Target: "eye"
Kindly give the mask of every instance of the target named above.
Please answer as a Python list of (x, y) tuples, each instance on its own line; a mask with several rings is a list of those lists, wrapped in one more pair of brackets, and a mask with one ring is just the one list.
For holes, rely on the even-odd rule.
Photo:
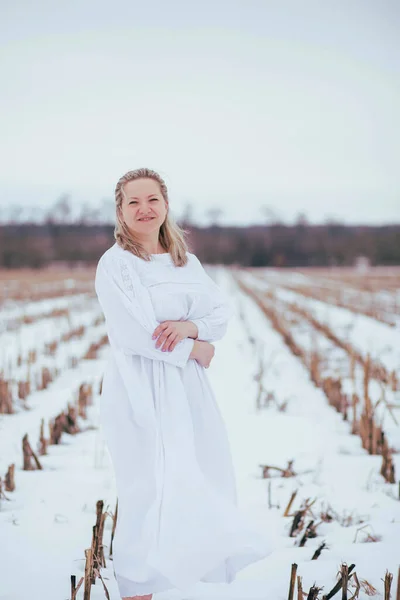
[(154, 201), (152, 200), (158, 201), (158, 198), (151, 198), (151, 201)]

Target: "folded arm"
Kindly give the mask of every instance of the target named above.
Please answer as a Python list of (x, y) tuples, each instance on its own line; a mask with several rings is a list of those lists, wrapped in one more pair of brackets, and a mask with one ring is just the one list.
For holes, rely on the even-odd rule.
[(110, 257), (102, 257), (98, 264), (95, 279), (95, 290), (106, 320), (107, 332), (111, 344), (115, 344), (128, 354), (140, 355), (153, 360), (160, 360), (179, 367), (184, 367), (189, 359), (195, 340), (188, 338), (180, 341), (172, 351), (166, 351), (156, 348), (156, 341), (152, 339), (152, 335), (159, 323), (156, 319), (148, 290), (143, 286), (138, 275), (133, 269), (129, 269), (123, 259), (115, 260)]
[(199, 277), (209, 291), (214, 301), (214, 305), (212, 311), (200, 318), (190, 320), (197, 326), (198, 332), (197, 339), (210, 342), (220, 340), (226, 333), (229, 320), (234, 314), (233, 306), (228, 298), (210, 276), (206, 272), (196, 255), (192, 255), (194, 266), (196, 269)]

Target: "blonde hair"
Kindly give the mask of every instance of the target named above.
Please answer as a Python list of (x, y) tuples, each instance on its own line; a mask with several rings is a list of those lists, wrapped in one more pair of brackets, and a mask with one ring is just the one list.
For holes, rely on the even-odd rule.
[[(165, 182), (157, 172), (147, 168), (141, 168), (125, 173), (119, 180), (115, 189), (116, 213), (116, 222), (114, 232), (114, 237), (118, 245), (124, 249), (145, 260), (150, 261), (151, 256), (138, 241), (134, 239), (123, 218), (122, 211), (122, 202), (124, 198), (126, 199), (124, 187), (127, 182), (139, 179), (152, 179), (158, 183), (160, 190), (165, 202), (169, 202), (167, 186)], [(182, 266), (186, 264), (188, 260), (187, 255), (188, 247), (184, 236), (188, 232), (181, 228), (171, 217), (168, 204), (166, 217), (160, 228), (159, 235), (159, 240), (163, 249), (170, 253), (173, 261), (176, 266)]]

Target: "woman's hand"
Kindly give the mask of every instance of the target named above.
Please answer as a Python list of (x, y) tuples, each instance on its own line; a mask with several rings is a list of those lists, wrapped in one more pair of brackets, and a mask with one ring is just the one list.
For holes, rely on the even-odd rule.
[(171, 351), (176, 347), (177, 343), (186, 338), (191, 338), (196, 339), (198, 335), (198, 327), (191, 321), (164, 321), (155, 329), (152, 338), (155, 339), (158, 337), (156, 344), (157, 349), (162, 346), (162, 351)]
[(210, 343), (205, 341), (195, 340), (192, 351), (189, 358), (196, 359), (199, 364), (204, 367), (208, 368), (215, 353), (215, 347)]

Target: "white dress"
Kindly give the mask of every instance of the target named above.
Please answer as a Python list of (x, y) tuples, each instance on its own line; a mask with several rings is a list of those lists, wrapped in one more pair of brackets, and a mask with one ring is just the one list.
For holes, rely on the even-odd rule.
[(175, 266), (169, 253), (153, 255), (148, 263), (115, 244), (98, 261), (95, 283), (96, 292), (105, 316), (111, 351), (104, 375), (101, 400), (101, 423), (114, 468), (118, 499), (118, 515), (113, 548), (114, 570), (121, 597), (148, 594), (176, 588), (185, 592), (197, 581), (231, 583), (239, 569), (268, 555), (273, 549), (237, 506), (235, 479), (226, 429), (205, 370), (195, 359), (188, 359), (195, 340), (187, 338), (178, 343), (173, 351), (165, 352), (155, 346), (152, 334), (159, 323), (166, 320), (191, 320), (198, 326), (198, 339), (213, 342), (223, 337), (233, 306), (205, 271), (195, 255), (188, 252), (188, 263), (182, 267)]

